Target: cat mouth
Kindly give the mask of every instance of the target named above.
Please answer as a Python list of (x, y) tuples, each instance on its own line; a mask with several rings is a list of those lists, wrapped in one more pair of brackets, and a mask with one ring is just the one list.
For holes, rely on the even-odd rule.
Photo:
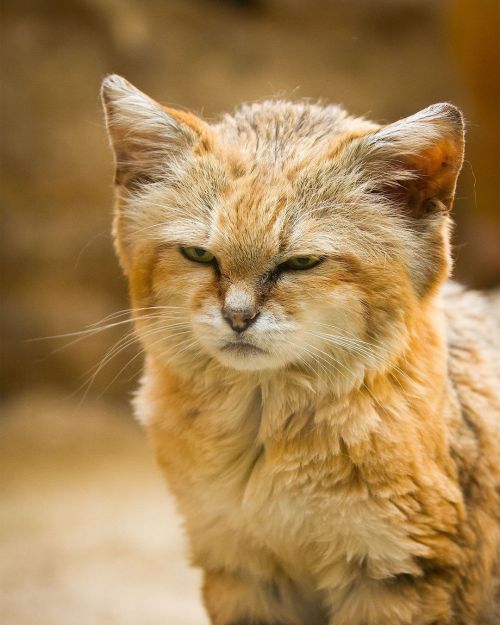
[(222, 346), (221, 350), (237, 354), (245, 355), (260, 354), (266, 354), (265, 350), (246, 342), (229, 342)]

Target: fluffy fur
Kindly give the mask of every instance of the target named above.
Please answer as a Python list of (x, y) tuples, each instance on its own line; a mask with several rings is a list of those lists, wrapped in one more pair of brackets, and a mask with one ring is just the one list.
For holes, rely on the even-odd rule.
[[(116, 75), (104, 81), (103, 99), (117, 166), (115, 232), (118, 255), (128, 277), (137, 331), (146, 351), (145, 371), (135, 405), (138, 417), (149, 432), (157, 457), (184, 517), (194, 563), (204, 570), (203, 598), (213, 625), (484, 625), (495, 622), (499, 543), (499, 324), (486, 300), (449, 282), (449, 213), (463, 157), (463, 120), (451, 104), (439, 104), (385, 127), (352, 117), (336, 106), (270, 101), (246, 106), (210, 125), (192, 114), (162, 107)], [(197, 246), (213, 252), (218, 263), (206, 265), (185, 259), (178, 247)], [(243, 333), (236, 333), (226, 321), (227, 311), (246, 311), (256, 319)], [(281, 270), (289, 257), (318, 255), (323, 261), (310, 270)]]

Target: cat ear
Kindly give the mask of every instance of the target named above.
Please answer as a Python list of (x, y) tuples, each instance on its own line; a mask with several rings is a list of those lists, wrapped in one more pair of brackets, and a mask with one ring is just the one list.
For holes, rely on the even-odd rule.
[(137, 89), (122, 77), (117, 75), (109, 75), (103, 81), (101, 93), (109, 136), (115, 155), (116, 166), (115, 183), (132, 191), (146, 184), (168, 178), (170, 168), (178, 159), (198, 145), (208, 148), (210, 137), (207, 125), (194, 115), (162, 106)]
[(463, 163), (464, 147), (464, 122), (461, 112), (453, 105), (446, 103), (433, 105), (411, 116), (382, 128), (362, 138), (364, 155), (376, 169), (375, 179), (378, 185), (375, 190), (400, 205), (412, 216), (418, 218), (431, 214), (450, 211), (453, 201), (457, 178)]

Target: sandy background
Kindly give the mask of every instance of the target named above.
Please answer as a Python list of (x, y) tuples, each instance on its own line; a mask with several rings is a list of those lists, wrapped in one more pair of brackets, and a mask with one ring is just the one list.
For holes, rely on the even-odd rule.
[(461, 178), (456, 205), (456, 276), (471, 286), (486, 288), (500, 284), (499, 153), (499, 69), (498, 1), (489, 0), (136, 0), (5, 0), (1, 7), (1, 239), (0, 252), (2, 291), (0, 393), (0, 622), (10, 625), (193, 625), (205, 623), (198, 598), (199, 574), (187, 567), (181, 527), (142, 434), (132, 419), (128, 399), (141, 369), (141, 356), (134, 345), (119, 351), (92, 377), (107, 353), (127, 332), (126, 324), (71, 344), (72, 338), (32, 341), (41, 337), (78, 331), (127, 306), (126, 287), (113, 254), (110, 232), (112, 166), (97, 93), (104, 74), (117, 71), (163, 103), (192, 109), (211, 119), (242, 102), (274, 95), (317, 98), (343, 103), (351, 112), (390, 122), (438, 101), (449, 100), (462, 107), (468, 122), (467, 162)]
[(126, 413), (105, 402), (90, 400), (81, 408), (57, 394), (37, 392), (18, 396), (5, 403), (0, 431), (1, 489), (0, 540), (2, 547), (0, 562), (0, 623), (10, 625), (190, 625), (207, 623), (198, 598), (199, 574), (187, 566), (184, 540), (171, 498), (167, 494), (146, 442), (132, 420), (124, 419)]

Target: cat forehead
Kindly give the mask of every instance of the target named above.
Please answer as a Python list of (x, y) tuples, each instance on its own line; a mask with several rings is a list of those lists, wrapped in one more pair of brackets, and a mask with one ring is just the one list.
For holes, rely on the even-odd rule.
[(365, 132), (377, 128), (374, 124), (363, 119), (350, 116), (340, 106), (334, 105), (325, 106), (303, 101), (295, 102), (275, 100), (269, 100), (240, 107), (233, 115), (225, 115), (221, 122), (213, 127), (217, 135), (228, 145), (233, 145), (248, 157), (268, 163), (278, 162), (285, 163), (291, 158), (312, 156), (326, 149), (341, 136), (359, 132)]
[(354, 236), (354, 232), (360, 232), (367, 222), (366, 210), (352, 180), (334, 159), (330, 162), (292, 159), (286, 163), (269, 164), (257, 161), (243, 172), (233, 173), (226, 159), (212, 155), (204, 159), (197, 159), (175, 184), (160, 185), (141, 199), (136, 211), (145, 217), (147, 232), (157, 229), (162, 240), (203, 247), (226, 257), (245, 257), (248, 262), (264, 261), (270, 257), (342, 251), (355, 245), (360, 248), (362, 239)]
[(241, 179), (230, 185), (226, 193), (220, 198), (210, 216), (211, 224), (209, 244), (228, 253), (245, 252), (253, 257), (275, 254), (289, 243), (292, 237), (293, 229), (290, 217), (293, 212), (290, 184), (285, 180), (278, 180), (276, 176), (259, 174)]
[(348, 197), (331, 179), (332, 170), (304, 169), (295, 179), (290, 180), (289, 172), (258, 171), (251, 177), (240, 179), (216, 201), (208, 217), (210, 221), (206, 246), (229, 262), (233, 259), (253, 264), (264, 264), (277, 258), (281, 260), (298, 255), (351, 252), (357, 248), (361, 251), (361, 238), (353, 236), (357, 220)]
[(174, 178), (154, 188), (155, 197), (145, 196), (148, 212), (159, 207), (158, 220), (165, 239), (206, 247), (226, 257), (245, 256), (252, 262), (281, 254), (286, 255), (316, 253), (347, 246), (349, 226), (356, 221), (357, 204), (356, 184), (346, 173), (338, 148), (351, 140), (353, 136), (374, 128), (373, 124), (352, 118), (337, 106), (324, 107), (286, 102), (266, 102), (261, 104), (243, 107), (232, 116), (226, 116), (220, 124), (213, 126), (216, 139), (208, 152), (195, 154), (172, 167)]

